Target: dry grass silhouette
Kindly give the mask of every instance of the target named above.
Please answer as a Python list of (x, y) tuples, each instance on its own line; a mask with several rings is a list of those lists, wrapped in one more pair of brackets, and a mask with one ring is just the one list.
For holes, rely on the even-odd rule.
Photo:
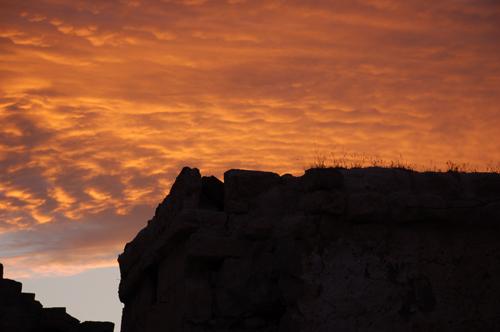
[[(337, 151), (337, 147), (333, 144), (329, 153), (319, 150), (315, 143), (313, 150), (303, 169), (318, 168), (356, 169), (366, 167), (380, 167), (405, 170), (419, 172), (417, 171), (428, 172), (456, 172), (473, 173), (478, 172), (478, 165), (472, 166), (468, 163), (455, 163), (450, 160), (447, 161), (444, 169), (436, 167), (431, 159), (429, 168), (424, 166), (419, 168), (416, 164), (408, 163), (401, 154), (395, 159), (387, 161), (378, 156), (372, 157), (368, 157), (363, 153), (359, 155), (355, 153), (351, 153), (343, 147), (341, 151)], [(495, 173), (500, 173), (500, 161), (495, 166), (492, 161), (486, 165), (486, 172)]]

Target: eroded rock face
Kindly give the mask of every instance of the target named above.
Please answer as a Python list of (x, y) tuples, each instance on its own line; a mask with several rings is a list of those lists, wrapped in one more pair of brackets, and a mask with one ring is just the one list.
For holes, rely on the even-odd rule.
[(201, 178), (198, 169), (184, 168), (163, 203), (159, 205), (154, 216), (119, 257), (121, 276), (119, 295), (125, 306), (122, 319), (122, 331), (315, 331), (500, 331), (500, 243), (498, 239), (500, 227), (500, 174), (419, 173), (401, 170), (376, 168), (350, 170), (322, 169), (309, 170), (301, 177), (254, 171), (232, 170), (225, 173), (224, 183), (215, 178)]

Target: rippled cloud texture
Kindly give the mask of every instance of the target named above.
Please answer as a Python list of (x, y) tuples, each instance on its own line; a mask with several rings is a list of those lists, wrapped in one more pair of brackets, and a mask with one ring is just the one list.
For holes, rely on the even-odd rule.
[(229, 168), (258, 169), (300, 175), (314, 143), (322, 150), (332, 145), (391, 160), (401, 155), (409, 162), (427, 166), (431, 160), (442, 168), (448, 159), (484, 167), (489, 161), (500, 161), (500, 3), (496, 0), (405, 1), (393, 0), (312, 1), (258, 0), (149, 0), (0, 0), (0, 256), (12, 277), (74, 273), (89, 267), (116, 265), (116, 256), (151, 217), (183, 166), (198, 167), (204, 175), (221, 176)]

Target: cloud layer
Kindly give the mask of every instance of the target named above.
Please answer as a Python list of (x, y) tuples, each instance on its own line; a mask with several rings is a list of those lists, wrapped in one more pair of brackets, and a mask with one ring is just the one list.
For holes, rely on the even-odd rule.
[(155, 206), (163, 199), (182, 166), (200, 167), (202, 174), (219, 176), (232, 167), (300, 174), (315, 144), (326, 151), (333, 145), (389, 160), (402, 155), (407, 162), (442, 167), (447, 160), (478, 164), (481, 171), (489, 161), (500, 162), (500, 141), (496, 139), (500, 122), (500, 4), (496, 0), (471, 1), (404, 1), (386, 0), (330, 1), (146, 0), (62, 0), (27, 1), (3, 0), (0, 14), (0, 255), (14, 275), (69, 273), (93, 266), (115, 264), (116, 256), (153, 214)]

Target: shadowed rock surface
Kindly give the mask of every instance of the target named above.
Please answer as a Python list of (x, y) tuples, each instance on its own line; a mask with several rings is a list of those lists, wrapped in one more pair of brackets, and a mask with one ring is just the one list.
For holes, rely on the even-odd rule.
[(67, 313), (65, 308), (44, 308), (40, 302), (35, 300), (35, 294), (29, 293), (22, 293), (22, 284), (14, 280), (3, 278), (3, 265), (0, 263), (0, 332), (114, 332), (114, 323), (108, 322), (81, 322)]
[(232, 170), (225, 172), (224, 183), (213, 177), (202, 178), (198, 170), (185, 168), (181, 171), (170, 193), (158, 207), (154, 216), (118, 258), (121, 275), (119, 295), (123, 304), (122, 332), (151, 331), (315, 331), (500, 331), (500, 317), (500, 174), (480, 173), (420, 173), (395, 169), (373, 168), (345, 170), (329, 169), (310, 169), (301, 177), (254, 171)]

